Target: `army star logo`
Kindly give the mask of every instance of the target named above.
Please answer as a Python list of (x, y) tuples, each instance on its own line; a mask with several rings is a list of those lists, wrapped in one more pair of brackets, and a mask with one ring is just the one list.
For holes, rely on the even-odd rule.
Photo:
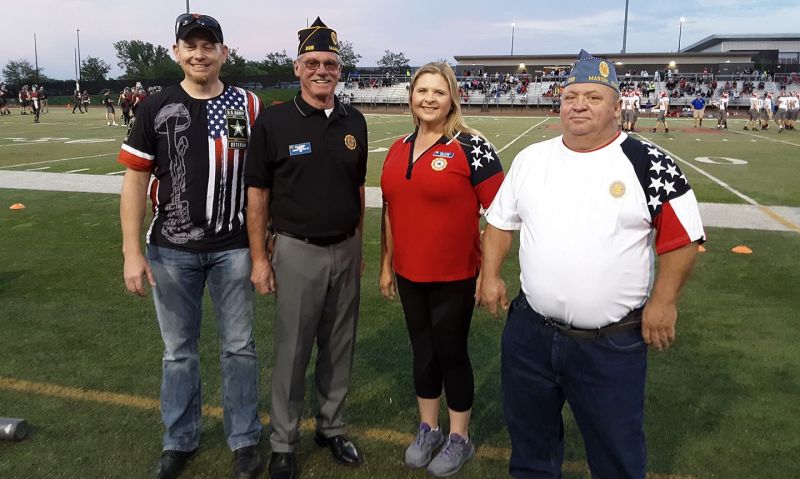
[(354, 136), (350, 134), (347, 134), (344, 138), (344, 142), (346, 146), (349, 150), (355, 150), (357, 144), (356, 140)]
[(620, 181), (613, 181), (609, 188), (609, 192), (613, 198), (620, 198), (625, 194), (626, 188), (624, 183)]
[(610, 72), (608, 64), (605, 62), (600, 62), (599, 67), (598, 65), (599, 72), (604, 78), (608, 77)]
[(431, 166), (434, 171), (441, 171), (445, 169), (447, 165), (447, 163), (446, 159), (442, 158), (436, 158), (435, 160), (431, 162)]

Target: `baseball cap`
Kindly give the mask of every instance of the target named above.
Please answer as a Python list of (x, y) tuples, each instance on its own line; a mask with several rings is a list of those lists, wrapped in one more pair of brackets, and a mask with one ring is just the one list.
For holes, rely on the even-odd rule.
[(223, 34), (219, 22), (211, 16), (195, 13), (188, 13), (177, 16), (175, 23), (175, 30), (176, 40), (180, 39), (185, 40), (189, 33), (197, 29), (205, 29), (211, 33), (218, 43), (223, 43)]

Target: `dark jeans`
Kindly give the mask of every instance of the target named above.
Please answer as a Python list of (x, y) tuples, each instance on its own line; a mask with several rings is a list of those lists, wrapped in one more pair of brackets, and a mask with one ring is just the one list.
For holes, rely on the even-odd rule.
[(475, 303), (474, 297), (476, 277), (456, 281), (419, 283), (396, 274), (398, 290), (402, 304), (413, 351), (413, 372), (416, 395), (427, 400), (440, 397), (443, 384), (449, 409), (458, 412), (465, 412), (472, 408), (474, 397), (474, 376), (468, 352), (468, 336)]
[(520, 294), (511, 304), (502, 337), (501, 375), (504, 413), (512, 444), (509, 472), (514, 478), (560, 478), (563, 458), (563, 404), (567, 401), (583, 436), (589, 467), (593, 478), (616, 479), (645, 477), (646, 451), (643, 423), (644, 394), (647, 363), (647, 348), (638, 328), (619, 332), (597, 340), (580, 340), (565, 336), (543, 322), (542, 317), (529, 306), (524, 295)]

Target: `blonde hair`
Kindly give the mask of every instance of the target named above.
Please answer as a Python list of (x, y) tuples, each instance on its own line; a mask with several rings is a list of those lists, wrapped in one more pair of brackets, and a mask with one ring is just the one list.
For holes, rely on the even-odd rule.
[(419, 128), (420, 120), (414, 113), (412, 105), (412, 100), (415, 83), (421, 75), (428, 74), (437, 74), (442, 76), (448, 84), (451, 102), (451, 107), (444, 125), (444, 135), (452, 139), (459, 132), (483, 136), (480, 132), (466, 125), (461, 112), (459, 92), (455, 74), (450, 65), (445, 62), (430, 62), (419, 68), (414, 74), (411, 79), (409, 89), (409, 105), (412, 115), (415, 128)]

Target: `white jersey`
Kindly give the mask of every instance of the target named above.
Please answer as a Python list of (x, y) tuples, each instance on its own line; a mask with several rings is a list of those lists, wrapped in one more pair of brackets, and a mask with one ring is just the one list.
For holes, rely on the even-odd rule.
[(705, 238), (696, 198), (685, 177), (672, 159), (654, 146), (621, 133), (610, 144), (592, 152), (576, 152), (566, 147), (561, 136), (529, 146), (517, 155), (492, 204), (486, 213), (487, 222), (502, 230), (521, 230), (519, 255), (522, 289), (531, 307), (540, 314), (567, 322), (577, 328), (595, 329), (615, 322), (646, 302), (653, 281), (655, 256)]
[(728, 106), (729, 100), (727, 97), (720, 97), (718, 101), (719, 106), (719, 110), (726, 111)]
[(763, 109), (764, 105), (764, 100), (763, 100), (759, 98), (759, 99), (756, 100), (756, 109), (760, 111), (761, 110)]
[(789, 97), (784, 95), (779, 97), (777, 102), (778, 108), (778, 109), (785, 110), (788, 108)]
[(624, 110), (633, 110), (633, 105), (634, 101), (633, 97), (627, 96), (626, 96), (622, 98), (622, 106)]
[(670, 103), (668, 97), (663, 97), (659, 99), (659, 101), (658, 106), (660, 111), (665, 112), (667, 112), (669, 108)]
[(758, 110), (760, 109), (759, 104), (760, 100), (756, 97), (751, 97), (750, 100), (750, 109), (753, 110)]
[(773, 103), (771, 98), (768, 97), (763, 100), (763, 108), (768, 111), (772, 111), (773, 107)]
[(794, 97), (789, 97), (788, 108), (786, 109), (795, 110), (800, 106), (800, 100), (798, 97), (792, 96)]

